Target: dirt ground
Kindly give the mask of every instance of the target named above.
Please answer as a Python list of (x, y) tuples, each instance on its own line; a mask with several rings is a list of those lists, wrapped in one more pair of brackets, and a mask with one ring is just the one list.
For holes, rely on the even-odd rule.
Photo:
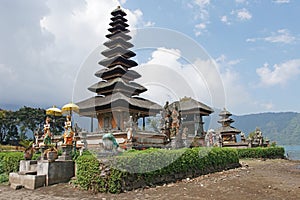
[(226, 171), (202, 176), (192, 179), (186, 179), (182, 181), (152, 188), (140, 189), (120, 194), (95, 194), (85, 191), (81, 191), (73, 187), (69, 184), (60, 184), (48, 187), (40, 188), (34, 191), (25, 189), (13, 190), (8, 186), (0, 185), (0, 200), (12, 199), (16, 200), (23, 199), (45, 200), (78, 199), (99, 199), (103, 200), (116, 199), (200, 199), (236, 199), (240, 200), (263, 199), (270, 199), (275, 200), (279, 199), (300, 200), (300, 161), (292, 161), (277, 159), (279, 160), (241, 160), (242, 167)]

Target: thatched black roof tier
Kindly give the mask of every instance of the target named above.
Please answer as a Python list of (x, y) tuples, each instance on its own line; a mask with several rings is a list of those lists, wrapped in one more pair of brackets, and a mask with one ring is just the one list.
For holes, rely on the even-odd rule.
[(169, 105), (172, 109), (174, 103), (177, 106), (178, 110), (182, 112), (182, 114), (197, 114), (199, 113), (204, 116), (207, 116), (213, 112), (214, 112), (213, 109), (203, 103), (196, 100), (190, 97), (185, 97), (181, 99), (179, 100), (181, 101), (177, 101)]
[(120, 92), (126, 94), (126, 96), (128, 96), (139, 95), (139, 94), (144, 92), (148, 90), (139, 84), (134, 82), (129, 82), (125, 81), (121, 78), (116, 78), (109, 81), (101, 81), (95, 84), (88, 88), (89, 90), (98, 94), (99, 95), (109, 95), (116, 92)]
[(126, 16), (127, 14), (122, 10), (120, 6), (119, 5), (116, 9), (111, 12), (111, 15), (115, 16), (119, 15), (122, 16)]
[(223, 124), (224, 123), (232, 123), (235, 121), (233, 119), (229, 118), (224, 118), (219, 120), (218, 121), (218, 122)]
[(116, 45), (115, 47), (110, 49), (104, 50), (101, 54), (109, 58), (115, 57), (118, 56), (122, 56), (126, 58), (130, 58), (135, 56), (136, 54), (133, 52), (124, 48), (120, 45)]
[(113, 27), (114, 27), (118, 25), (120, 25), (124, 27), (128, 27), (129, 26), (124, 20), (120, 19), (117, 19), (108, 24)]
[(224, 116), (224, 117), (228, 116), (228, 117), (232, 115), (231, 113), (224, 108), (219, 114), (219, 116), (222, 116), (220, 117)]
[(141, 76), (140, 74), (133, 70), (128, 70), (120, 65), (118, 65), (112, 68), (105, 68), (100, 70), (95, 73), (95, 77), (96, 76), (105, 80), (109, 80), (115, 78), (121, 77), (126, 80), (131, 81), (135, 79), (140, 78)]
[(122, 56), (118, 55), (119, 56), (115, 56), (111, 58), (104, 59), (98, 62), (100, 65), (110, 68), (115, 66), (120, 65), (124, 67), (129, 68), (134, 67), (138, 65), (135, 61), (131, 60), (128, 59)]
[(118, 36), (117, 34), (113, 40), (110, 40), (104, 43), (105, 46), (111, 49), (112, 48), (116, 47), (117, 46), (121, 46), (126, 49), (132, 48), (134, 46), (131, 43), (126, 41), (126, 40), (130, 40), (131, 38), (130, 36), (123, 34), (118, 34)]
[(115, 16), (114, 16), (110, 18), (113, 22), (119, 20), (124, 21), (122, 22), (127, 22), (128, 20), (122, 16), (121, 15), (117, 15)]
[(223, 127), (223, 126), (219, 128), (215, 131), (222, 134), (223, 135), (227, 135), (240, 134), (241, 132), (241, 131), (231, 126), (227, 126)]
[(123, 34), (121, 33), (126, 34), (130, 32), (130, 31), (126, 29), (125, 31), (116, 30), (114, 33), (108, 34), (105, 36), (110, 39), (114, 39), (115, 34), (116, 35)]
[(155, 103), (151, 101), (138, 97), (129, 97), (123, 94), (118, 92), (108, 96), (98, 96), (92, 97), (86, 100), (82, 101), (76, 104), (80, 107), (80, 115), (87, 116), (95, 116), (96, 113), (104, 113), (116, 111), (135, 112), (139, 112), (140, 115), (143, 116), (155, 115), (157, 113), (162, 109), (162, 107)]
[(127, 32), (130, 30), (126, 29), (127, 28), (119, 24), (117, 24), (117, 25), (113, 27), (108, 29), (111, 33), (120, 32)]

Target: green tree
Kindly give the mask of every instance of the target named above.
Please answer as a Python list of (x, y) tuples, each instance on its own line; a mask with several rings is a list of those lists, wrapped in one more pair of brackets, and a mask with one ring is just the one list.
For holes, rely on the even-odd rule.
[(64, 129), (64, 122), (66, 121), (65, 116), (58, 116), (54, 117), (56, 118), (52, 117), (52, 125), (51, 127), (53, 134), (58, 135), (60, 135)]
[[(38, 108), (34, 108), (23, 106), (25, 107), (21, 108), (17, 111), (16, 112), (16, 116), (18, 120), (18, 124), (20, 127), (21, 135), (23, 132), (23, 134), (27, 132), (28, 131), (30, 131), (34, 134), (34, 131), (38, 129), (38, 128), (42, 128), (46, 115), (46, 113), (44, 109)], [(34, 135), (31, 137), (34, 138)]]
[(0, 142), (1, 144), (10, 142), (12, 140), (17, 140), (18, 138), (18, 136), (17, 119), (15, 115), (15, 112), (12, 111), (0, 110)]

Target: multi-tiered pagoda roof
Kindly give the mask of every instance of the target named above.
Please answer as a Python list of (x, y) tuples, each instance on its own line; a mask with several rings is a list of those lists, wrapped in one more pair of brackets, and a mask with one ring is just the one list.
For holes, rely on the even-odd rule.
[(217, 128), (217, 132), (221, 133), (221, 135), (230, 135), (228, 136), (239, 134), (241, 133), (241, 131), (231, 126), (231, 122), (232, 123), (235, 121), (229, 117), (233, 116), (232, 115), (231, 113), (224, 108), (219, 114), (219, 115), (221, 118), (221, 119), (217, 121), (222, 125), (218, 130)]
[(136, 55), (132, 50), (128, 50), (134, 46), (129, 41), (132, 37), (127, 33), (131, 32), (128, 29), (127, 19), (125, 18), (126, 14), (119, 6), (118, 8), (111, 12), (112, 17), (111, 18), (110, 27), (107, 31), (111, 32), (105, 36), (109, 39), (103, 44), (108, 48), (101, 53), (105, 58), (98, 63), (104, 67), (95, 73), (96, 76), (102, 79), (88, 88), (92, 92), (96, 93), (96, 96), (78, 103), (80, 107), (80, 114), (86, 116), (92, 116), (113, 112), (130, 112), (130, 114), (137, 113), (143, 117), (158, 113), (161, 108), (158, 104), (137, 96), (148, 90), (138, 83), (132, 82), (136, 79), (141, 77), (141, 75), (132, 69), (130, 69), (139, 65), (131, 58)]

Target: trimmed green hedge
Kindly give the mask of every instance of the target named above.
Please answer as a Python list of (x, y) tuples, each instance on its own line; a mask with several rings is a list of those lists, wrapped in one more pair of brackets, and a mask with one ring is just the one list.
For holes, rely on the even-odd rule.
[(79, 157), (76, 162), (77, 166), (76, 179), (75, 184), (86, 190), (91, 190), (95, 192), (102, 192), (119, 193), (125, 190), (129, 190), (141, 187), (148, 186), (170, 182), (189, 177), (193, 177), (230, 168), (239, 167), (239, 160), (237, 152), (235, 149), (223, 148), (189, 148), (187, 149), (168, 150), (160, 149), (152, 149), (141, 151), (132, 151), (124, 153), (122, 155), (114, 157), (108, 160), (99, 162), (95, 156), (87, 155)]
[(283, 147), (270, 147), (266, 148), (260, 147), (256, 147), (258, 148), (253, 148), (237, 149), (238, 151), (239, 158), (266, 158), (273, 159), (280, 158), (284, 158), (284, 155), (285, 151)]

